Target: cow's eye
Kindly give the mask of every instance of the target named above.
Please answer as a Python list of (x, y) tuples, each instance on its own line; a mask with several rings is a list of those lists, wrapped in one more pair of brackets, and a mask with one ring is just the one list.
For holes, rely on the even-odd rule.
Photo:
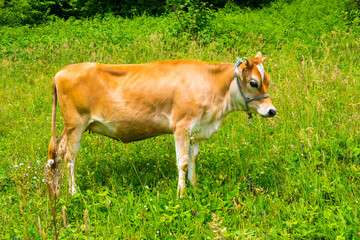
[(258, 88), (258, 85), (256, 81), (250, 81), (250, 86), (256, 88)]

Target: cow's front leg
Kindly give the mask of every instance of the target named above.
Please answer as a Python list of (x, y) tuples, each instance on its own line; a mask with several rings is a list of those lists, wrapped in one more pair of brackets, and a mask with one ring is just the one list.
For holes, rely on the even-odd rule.
[(173, 135), (175, 135), (175, 143), (176, 153), (178, 172), (178, 197), (180, 193), (180, 198), (183, 197), (184, 192), (185, 190), (185, 186), (186, 172), (188, 168), (189, 162), (189, 139), (186, 133), (178, 133)]
[(189, 165), (188, 174), (188, 178), (193, 187), (195, 187), (196, 183), (196, 178), (195, 167), (197, 156), (199, 152), (199, 142), (192, 143), (192, 141), (189, 146)]

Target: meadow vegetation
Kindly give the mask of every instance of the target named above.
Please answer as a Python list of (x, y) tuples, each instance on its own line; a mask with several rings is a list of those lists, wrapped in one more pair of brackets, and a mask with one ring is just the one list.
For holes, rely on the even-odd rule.
[[(109, 15), (84, 19), (60, 19), (33, 26), (1, 26), (0, 32), (0, 239), (50, 239), (57, 235), (61, 239), (219, 239), (360, 239), (360, 127), (360, 60), (359, 10), (356, 1), (284, 0), (274, 2), (261, 9), (242, 8), (230, 4), (215, 11), (206, 6), (191, 10), (191, 5), (184, 5), (175, 12), (158, 16), (141, 15), (130, 19)], [(118, 63), (139, 63), (173, 59), (188, 58), (214, 62), (236, 62), (237, 57), (253, 57), (260, 50), (266, 57), (265, 68), (272, 78), (269, 92), (278, 113), (274, 119), (254, 118), (252, 125), (247, 126), (247, 115), (242, 112), (231, 113), (225, 120), (219, 132), (200, 144), (200, 152), (197, 163), (198, 180), (196, 190), (188, 185), (185, 198), (179, 200), (176, 195), (177, 173), (173, 136), (163, 136), (129, 144), (124, 144), (102, 136), (84, 133), (75, 173), (80, 192), (71, 197), (64, 186), (54, 208), (54, 202), (49, 200), (44, 173), (48, 145), (50, 138), (51, 100), (51, 84), (54, 74), (66, 65), (81, 62)], [(58, 107), (57, 136), (62, 130), (61, 114)]]

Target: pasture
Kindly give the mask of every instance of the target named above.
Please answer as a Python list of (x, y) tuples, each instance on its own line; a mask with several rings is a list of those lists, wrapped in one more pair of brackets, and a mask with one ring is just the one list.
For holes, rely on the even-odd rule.
[[(81, 20), (59, 20), (36, 26), (0, 27), (0, 239), (52, 239), (57, 233), (60, 239), (358, 239), (360, 235), (360, 63), (360, 28), (346, 20), (346, 3), (334, 0), (325, 1), (295, 0), (274, 2), (269, 6), (258, 10), (242, 9), (229, 6), (214, 13), (206, 28), (195, 36), (179, 32), (176, 18), (170, 15), (157, 17), (143, 16), (126, 19), (112, 16)], [(271, 77), (269, 92), (278, 113), (272, 120), (255, 116), (251, 125), (247, 126), (247, 113), (236, 111), (227, 117), (219, 131), (208, 140), (200, 143), (200, 152), (197, 162), (197, 188), (193, 190), (188, 181), (184, 199), (177, 199), (177, 170), (173, 136), (168, 135), (128, 144), (85, 132), (76, 164), (76, 178), (80, 192), (73, 196), (68, 195), (65, 186), (55, 202), (49, 200), (44, 172), (51, 127), (51, 85), (54, 74), (66, 65), (81, 62), (120, 63), (138, 63), (174, 59), (195, 59), (212, 62), (236, 62), (238, 57), (253, 57), (259, 50), (266, 56), (265, 69)], [(57, 136), (61, 133), (63, 124), (58, 106)]]

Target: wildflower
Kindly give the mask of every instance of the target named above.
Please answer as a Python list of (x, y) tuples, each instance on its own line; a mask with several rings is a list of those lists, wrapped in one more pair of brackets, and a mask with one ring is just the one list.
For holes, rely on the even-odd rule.
[(34, 175), (33, 179), (36, 180), (37, 179)]
[(54, 160), (53, 159), (49, 159), (46, 165), (46, 167), (50, 167), (54, 162)]
[(247, 177), (248, 182), (250, 182), (250, 176), (248, 174)]
[(45, 182), (45, 179), (42, 179), (42, 182)]
[(261, 211), (260, 214), (260, 216), (263, 216), (264, 214), (265, 213)]
[(14, 165), (14, 168), (18, 168), (18, 165)]
[(20, 163), (19, 165), (20, 167), (23, 166), (23, 163)]
[(304, 145), (302, 145), (301, 148), (304, 148)]

